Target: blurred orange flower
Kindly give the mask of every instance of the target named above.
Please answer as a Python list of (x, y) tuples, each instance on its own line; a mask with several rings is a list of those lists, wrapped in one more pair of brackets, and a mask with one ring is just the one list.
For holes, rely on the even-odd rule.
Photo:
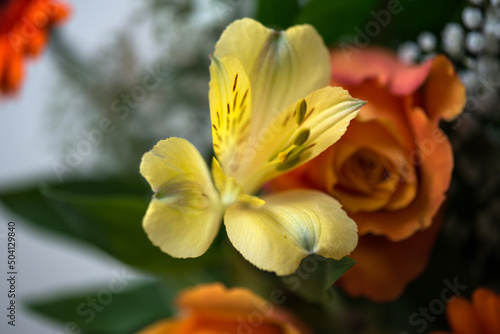
[(472, 303), (464, 298), (460, 297), (453, 298), (448, 304), (446, 310), (446, 316), (452, 331), (450, 332), (444, 331), (434, 332), (431, 334), (496, 334), (500, 333), (500, 296), (487, 288), (480, 287), (475, 290), (472, 296)]
[(365, 296), (376, 301), (388, 301), (397, 298), (402, 292), (407, 284), (424, 270), (439, 226), (432, 223), (445, 198), (450, 182), (453, 165), (452, 149), (448, 139), (439, 127), (440, 119), (451, 120), (459, 115), (465, 105), (465, 89), (449, 60), (443, 56), (438, 56), (418, 66), (411, 66), (400, 63), (394, 54), (382, 49), (366, 49), (348, 56), (339, 51), (332, 51), (331, 58), (333, 74), (331, 84), (345, 88), (355, 97), (368, 102), (349, 126), (344, 136), (325, 152), (305, 165), (275, 180), (271, 185), (274, 190), (297, 188), (313, 188), (327, 192), (340, 201), (350, 217), (356, 221), (360, 237), (357, 249), (350, 255), (358, 262), (338, 282), (351, 296)]
[(241, 288), (226, 289), (223, 285), (215, 283), (201, 286), (182, 292), (177, 300), (177, 304), (183, 312), (178, 318), (161, 320), (142, 330), (137, 334), (177, 334), (208, 333), (212, 334), (221, 333), (229, 334), (244, 333), (267, 334), (305, 334), (309, 332), (296, 323), (291, 315), (277, 308), (272, 304), (255, 295), (249, 290)]
[(0, 2), (0, 92), (4, 94), (11, 94), (15, 92), (20, 88), (24, 75), (24, 67), (23, 62), (30, 56), (34, 57), (41, 53), (44, 46), (47, 42), (50, 29), (55, 25), (61, 22), (68, 16), (70, 9), (69, 5), (56, 0), (8, 0)]

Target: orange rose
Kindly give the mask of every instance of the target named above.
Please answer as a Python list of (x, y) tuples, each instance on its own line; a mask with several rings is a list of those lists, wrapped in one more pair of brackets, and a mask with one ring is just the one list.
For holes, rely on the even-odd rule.
[(68, 16), (70, 10), (70, 6), (54, 0), (8, 0), (0, 2), (0, 93), (12, 93), (18, 90), (21, 84), (24, 74), (24, 67), (23, 63), (28, 56), (38, 56), (47, 42), (50, 30), (53, 26), (61, 22)]
[(222, 333), (229, 334), (244, 333), (267, 334), (305, 334), (310, 332), (300, 329), (292, 317), (287, 313), (275, 307), (246, 289), (240, 288), (227, 289), (220, 284), (215, 283), (202, 286), (185, 291), (178, 297), (177, 304), (183, 312), (180, 317), (173, 319), (160, 320), (137, 334), (192, 334), (201, 333), (211, 334)]
[(453, 163), (452, 149), (448, 139), (439, 128), (440, 119), (450, 120), (459, 115), (465, 103), (465, 90), (452, 65), (444, 56), (438, 56), (418, 66), (410, 66), (400, 63), (392, 53), (379, 49), (368, 49), (347, 58), (339, 51), (333, 51), (331, 57), (333, 73), (331, 84), (344, 87), (353, 96), (368, 102), (349, 126), (344, 136), (328, 150), (302, 167), (277, 179), (271, 186), (275, 191), (293, 188), (313, 188), (327, 192), (340, 201), (351, 218), (357, 222), (360, 238), (358, 246), (351, 255), (358, 263), (339, 280), (340, 285), (352, 296), (365, 296), (377, 301), (388, 301), (398, 297), (408, 283), (420, 274), (425, 268), (438, 228), (433, 221), (444, 200), (450, 182)]
[(492, 291), (486, 288), (476, 288), (472, 296), (472, 303), (461, 297), (453, 298), (448, 304), (446, 310), (446, 316), (449, 324), (452, 330), (451, 332), (434, 332), (431, 334), (496, 334), (500, 333), (500, 295), (496, 294)]

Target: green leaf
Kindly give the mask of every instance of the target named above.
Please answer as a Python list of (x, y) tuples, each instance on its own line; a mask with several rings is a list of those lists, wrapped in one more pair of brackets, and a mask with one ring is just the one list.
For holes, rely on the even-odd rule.
[[(409, 0), (386, 0), (371, 14), (370, 21), (383, 23), (380, 33), (373, 37), (372, 42), (388, 45), (397, 45), (407, 40), (411, 40), (415, 41), (420, 32), (429, 31), (439, 36), (445, 25), (449, 22), (461, 22), (460, 13), (468, 2), (465, 0), (443, 0), (439, 1), (427, 0), (421, 0), (417, 1)], [(381, 19), (380, 11), (392, 13), (389, 19)]]
[(326, 44), (337, 44), (342, 41), (347, 42), (355, 42), (354, 46), (364, 48), (370, 45), (380, 44), (388, 46), (395, 46), (407, 40), (415, 40), (420, 32), (429, 31), (439, 35), (446, 23), (454, 21), (460, 22), (460, 14), (467, 2), (466, 0), (445, 0), (437, 2), (430, 0), (413, 1), (409, 0), (325, 0), (310, 0), (296, 18), (295, 23), (309, 23), (315, 26), (324, 39)]
[(349, 269), (355, 264), (354, 260), (346, 256), (339, 260), (327, 259), (315, 254), (307, 257), (302, 261), (300, 266), (294, 274), (282, 278), (282, 281), (287, 288), (300, 297), (309, 302), (317, 303), (321, 302), (323, 303), (330, 300), (330, 290), (335, 282)]
[(175, 259), (164, 253), (150, 242), (142, 228), (142, 219), (149, 203), (150, 189), (143, 187), (129, 187), (125, 180), (119, 184), (108, 181), (99, 181), (85, 180), (58, 184), (44, 185), (39, 187), (13, 191), (0, 194), (0, 200), (9, 208), (35, 225), (96, 246), (110, 255), (125, 263), (140, 269), (163, 275), (178, 275), (197, 270), (202, 270), (213, 264), (221, 261), (215, 244), (205, 255), (195, 259)]
[(147, 284), (125, 290), (128, 282), (122, 278), (110, 281), (108, 285), (96, 290), (77, 295), (42, 301), (34, 301), (28, 302), (28, 307), (32, 310), (45, 316), (64, 323), (66, 333), (113, 334), (122, 334), (133, 333), (159, 319), (169, 317), (174, 313), (171, 305), (175, 290), (167, 288), (164, 284), (156, 283)]
[(375, 0), (310, 0), (295, 20), (295, 24), (308, 23), (313, 25), (323, 37), (326, 44), (331, 44), (337, 41), (342, 37), (346, 35), (352, 35), (356, 34), (356, 29), (363, 29), (365, 22), (370, 18), (370, 12), (379, 1)]
[(62, 183), (57, 182), (51, 183), (42, 183), (38, 185), (19, 186), (11, 190), (2, 190), (0, 193), (0, 200), (8, 209), (37, 226), (65, 236), (80, 239), (77, 226), (72, 225), (62, 217), (58, 209), (51, 200), (42, 194), (39, 187), (56, 188), (61, 190), (91, 195), (96, 194), (100, 196), (108, 195), (127, 194), (147, 197), (147, 195), (150, 191), (144, 180), (137, 177), (129, 178), (122, 177), (118, 179), (106, 179), (100, 180), (88, 179), (67, 181)]
[(69, 224), (64, 220), (46, 197), (42, 195), (38, 188), (35, 187), (11, 191), (0, 194), (0, 200), (8, 209), (38, 226), (56, 233), (74, 238), (78, 238), (77, 234)]
[(153, 245), (142, 228), (142, 219), (149, 203), (149, 199), (124, 195), (120, 196), (97, 196), (83, 195), (46, 188), (42, 191), (46, 197), (51, 199), (69, 223), (79, 228), (79, 234), (84, 240), (89, 241), (116, 258), (134, 267), (162, 274), (179, 273), (184, 271), (203, 267), (206, 261), (211, 257), (211, 253), (195, 259), (175, 259), (162, 252), (159, 248)]
[(266, 26), (279, 30), (283, 30), (292, 25), (297, 14), (299, 9), (298, 2), (297, 0), (258, 0), (257, 3), (257, 8), (256, 19)]

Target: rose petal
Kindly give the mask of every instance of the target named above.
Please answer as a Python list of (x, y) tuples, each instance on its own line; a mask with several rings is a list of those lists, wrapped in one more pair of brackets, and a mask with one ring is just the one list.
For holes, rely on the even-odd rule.
[[(358, 196), (344, 192), (339, 189), (335, 189), (335, 184), (325, 184), (324, 190), (330, 193), (335, 197), (340, 199), (348, 211), (354, 212), (363, 211), (373, 211), (376, 209), (369, 205), (365, 206), (367, 199), (366, 197), (371, 197), (379, 203), (380, 208), (393, 210), (405, 207), (414, 199), (417, 189), (417, 180), (414, 170), (406, 160), (409, 153), (399, 144), (383, 124), (377, 121), (360, 122), (356, 120), (349, 126), (349, 130), (341, 139), (337, 145), (332, 146), (333, 155), (332, 161), (324, 165), (324, 169), (321, 173), (325, 173), (325, 170), (334, 170), (337, 175), (340, 175), (340, 166), (345, 165), (345, 152), (346, 146), (352, 152), (366, 149), (370, 150), (379, 156), (381, 160), (387, 161), (384, 165), (387, 170), (389, 179), (380, 184), (379, 190), (385, 189), (385, 196), (376, 196), (380, 192), (375, 192)], [(346, 203), (346, 200), (352, 197), (353, 200), (359, 199), (357, 203), (355, 203), (356, 209)], [(341, 177), (339, 183), (342, 184), (342, 179)], [(309, 177), (312, 177), (312, 170)], [(333, 165), (333, 169), (329, 166)]]
[(422, 95), (424, 98), (424, 109), (431, 119), (438, 121), (442, 118), (449, 121), (457, 117), (461, 112), (465, 105), (466, 99), (466, 93), (464, 85), (461, 82), (451, 62), (445, 56), (437, 56), (434, 60), (427, 80), (422, 90)]
[(371, 48), (359, 53), (355, 53), (348, 57), (342, 51), (334, 50), (331, 55), (331, 60), (333, 79), (339, 82), (343, 85), (356, 85), (368, 79), (373, 79), (380, 84), (389, 88), (392, 94), (397, 95), (406, 95), (414, 93), (424, 82), (428, 75), (432, 65), (432, 60), (427, 61), (420, 65), (416, 66), (405, 65), (399, 61), (394, 53), (384, 49), (378, 48)]
[(338, 284), (350, 295), (354, 297), (364, 296), (378, 302), (385, 302), (393, 300), (399, 297), (409, 282), (416, 278), (424, 271), (440, 227), (438, 218), (435, 223), (427, 230), (416, 233), (408, 239), (398, 242), (392, 242), (384, 237), (369, 235), (361, 236), (357, 247), (350, 256), (358, 262), (338, 280)]
[(401, 99), (396, 97), (385, 87), (373, 80), (367, 80), (356, 86), (345, 86), (352, 96), (364, 100), (368, 103), (362, 108), (358, 114), (357, 119), (362, 122), (375, 121), (382, 123), (385, 127), (399, 142), (408, 152), (414, 149), (413, 137), (411, 132)]
[(464, 334), (475, 334), (482, 333), (480, 324), (477, 318), (473, 307), (469, 301), (464, 298), (460, 297), (456, 297), (448, 303), (446, 310), (446, 315), (450, 326), (453, 332)]
[(451, 178), (453, 163), (452, 149), (448, 139), (444, 134), (426, 115), (421, 109), (415, 108), (409, 115), (416, 141), (421, 150), (410, 152), (410, 157), (419, 167), (419, 191), (414, 201), (405, 209), (394, 211), (382, 211), (370, 213), (359, 212), (349, 214), (357, 222), (360, 235), (371, 233), (377, 235), (384, 235), (394, 241), (403, 240), (410, 236), (417, 231), (431, 225), (433, 217), (445, 199), (445, 193), (448, 189)]
[(482, 327), (485, 333), (500, 333), (500, 295), (496, 295), (495, 293), (488, 289), (484, 288), (477, 288), (474, 292), (472, 298), (472, 302), (477, 315), (480, 321)]

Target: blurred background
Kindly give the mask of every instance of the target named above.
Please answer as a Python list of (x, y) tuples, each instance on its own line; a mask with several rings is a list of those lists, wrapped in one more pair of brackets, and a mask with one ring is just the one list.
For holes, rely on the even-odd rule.
[[(29, 226), (25, 220), (0, 206), (1, 235), (0, 242), (2, 258), (6, 259), (6, 246), (7, 223), (11, 221), (15, 222), (17, 231), (18, 295), (19, 310), (15, 329), (4, 321), (0, 322), (0, 333), (65, 333), (64, 325), (41, 317), (29, 311), (22, 305), (23, 300), (66, 292), (84, 285), (105, 285), (113, 276), (113, 272), (120, 272), (124, 265), (94, 249)], [(0, 100), (1, 119), (0, 124), (0, 186), (4, 189), (20, 184), (25, 184), (55, 178), (51, 163), (60, 159), (62, 146), (56, 143), (67, 130), (57, 121), (65, 115), (51, 109), (50, 105), (57, 102), (62, 86), (63, 77), (54, 54), (48, 51), (30, 64), (23, 88), (15, 98)], [(79, 53), (91, 56), (112, 43), (123, 28), (123, 22), (133, 19), (134, 13), (140, 6), (134, 1), (121, 1), (115, 0), (102, 3), (83, 1), (72, 1), (73, 14), (61, 33)], [(1, 309), (6, 310), (8, 300), (3, 294), (8, 290), (4, 269), (0, 286), (2, 293), (0, 300)], [(138, 36), (142, 50), (152, 41)], [(78, 123), (79, 119), (73, 117), (73, 122)]]

